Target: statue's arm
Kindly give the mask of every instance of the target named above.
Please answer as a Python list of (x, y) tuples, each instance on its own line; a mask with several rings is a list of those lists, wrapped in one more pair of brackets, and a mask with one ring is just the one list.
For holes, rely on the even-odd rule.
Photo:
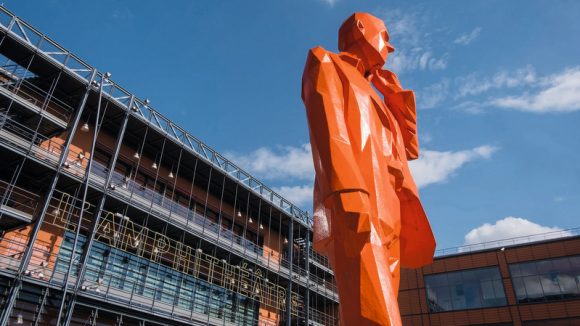
[(388, 70), (379, 70), (375, 75), (381, 78), (373, 77), (373, 83), (378, 90), (383, 94), (385, 102), (395, 117), (401, 130), (403, 141), (405, 145), (407, 160), (413, 160), (418, 158), (419, 154), (419, 146), (417, 128), (416, 106), (414, 91), (403, 89), (396, 75), (392, 72)]
[(345, 101), (342, 81), (332, 60), (329, 53), (321, 47), (310, 49), (303, 76), (302, 85), (302, 97), (306, 108), (315, 168), (318, 178), (322, 177), (322, 181), (328, 186), (328, 194), (346, 191), (362, 191), (368, 195), (368, 191), (355, 157), (356, 145), (360, 143), (361, 139), (353, 139), (357, 133), (349, 132), (345, 115)]

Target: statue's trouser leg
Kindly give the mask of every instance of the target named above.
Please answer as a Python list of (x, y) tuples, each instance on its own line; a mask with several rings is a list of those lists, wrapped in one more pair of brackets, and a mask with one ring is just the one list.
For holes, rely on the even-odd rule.
[(379, 236), (372, 227), (370, 231), (358, 232), (357, 227), (360, 219), (368, 218), (368, 215), (350, 214), (343, 216), (335, 216), (332, 231), (334, 242), (329, 254), (337, 283), (339, 292), (341, 316), (341, 326), (389, 325), (402, 325), (397, 301), (398, 277), (399, 270), (398, 261), (399, 256), (398, 243), (389, 247), (382, 245)]

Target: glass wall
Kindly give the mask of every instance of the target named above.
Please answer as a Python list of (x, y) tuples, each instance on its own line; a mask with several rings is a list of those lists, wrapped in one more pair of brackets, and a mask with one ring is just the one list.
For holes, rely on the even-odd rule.
[(541, 260), (515, 264), (509, 266), (518, 303), (537, 302), (551, 301), (576, 298), (580, 298), (580, 255), (560, 258)]
[(490, 267), (429, 275), (424, 278), (426, 287), (429, 310), (431, 312), (437, 312), (490, 307), (502, 306), (507, 304), (504, 288), (498, 267)]
[[(161, 312), (188, 318), (196, 315), (203, 315), (239, 325), (253, 325), (257, 322), (259, 303), (252, 299), (208, 282), (180, 272), (163, 265), (111, 247), (95, 240), (91, 253), (88, 258), (85, 280), (81, 289), (96, 295), (105, 296), (110, 299), (152, 308)], [(74, 234), (67, 232), (61, 247), (56, 266), (55, 274), (62, 274), (66, 273), (71, 256), (74, 238)], [(76, 251), (75, 260), (80, 256), (85, 242), (85, 236), (80, 236)], [(75, 262), (73, 272), (76, 275), (79, 262)]]

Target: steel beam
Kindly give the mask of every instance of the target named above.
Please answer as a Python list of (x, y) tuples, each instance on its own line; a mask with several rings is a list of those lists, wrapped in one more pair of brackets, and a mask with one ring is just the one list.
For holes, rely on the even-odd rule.
[(56, 172), (52, 180), (48, 193), (46, 194), (44, 203), (31, 232), (28, 243), (19, 267), (15, 281), (8, 294), (4, 308), (0, 316), (0, 326), (4, 326), (8, 323), (11, 312), (18, 295), (22, 282), (23, 275), (31, 259), (35, 242), (47, 211), (61, 173), (67, 158), (69, 149), (75, 134), (89, 95), (92, 87), (92, 82), (95, 78), (97, 74), (96, 68), (91, 74), (90, 81), (87, 85), (83, 96), (76, 113), (62, 152)]
[[(101, 213), (105, 203), (109, 187), (116, 163), (119, 155), (130, 114), (130, 110), (127, 110), (117, 140), (113, 156), (109, 164), (106, 180), (104, 186), (103, 193), (93, 215), (94, 217), (91, 228), (88, 233), (87, 240), (84, 251), (81, 255), (79, 262), (80, 268), (69, 302), (68, 308), (65, 313), (64, 325), (69, 325), (71, 320), (79, 289), (82, 285), (87, 266), (87, 258), (91, 250), (98, 225), (99, 225)], [(56, 326), (58, 326), (62, 318), (64, 302), (68, 284), (68, 275), (72, 269), (73, 259), (71, 258), (67, 274), (67, 278), (63, 296), (63, 303), (60, 308)], [(73, 256), (75, 251), (81, 227), (82, 215), (83, 211), (81, 210), (73, 247)], [(98, 135), (95, 125), (95, 135), (93, 141), (93, 146), (88, 166), (91, 166), (94, 158), (93, 155), (96, 144), (96, 139)], [(101, 92), (97, 109), (99, 111), (101, 104), (102, 94)], [(87, 177), (86, 186), (88, 186), (89, 181)], [(131, 98), (131, 105), (134, 99), (135, 98)]]

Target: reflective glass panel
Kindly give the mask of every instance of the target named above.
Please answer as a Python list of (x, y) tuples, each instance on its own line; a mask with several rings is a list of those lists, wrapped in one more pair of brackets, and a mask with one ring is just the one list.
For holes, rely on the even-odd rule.
[(565, 257), (550, 259), (514, 264), (510, 264), (510, 270), (518, 303), (537, 302), (553, 301), (574, 298), (580, 298), (580, 256), (573, 256), (569, 257)]
[(444, 273), (425, 276), (425, 281), (427, 292), (427, 299), (430, 312), (438, 312), (499, 306), (506, 305), (506, 300), (505, 293), (499, 270), (497, 267), (484, 268)]

